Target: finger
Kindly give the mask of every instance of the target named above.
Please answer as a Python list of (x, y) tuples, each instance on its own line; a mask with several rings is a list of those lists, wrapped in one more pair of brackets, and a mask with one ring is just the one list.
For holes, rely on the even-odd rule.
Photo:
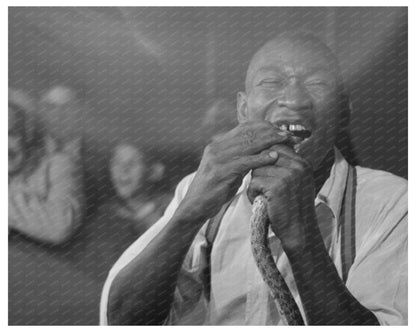
[(250, 202), (253, 203), (254, 199), (259, 195), (264, 195), (265, 192), (267, 192), (264, 181), (262, 181), (262, 178), (252, 178), (250, 182), (249, 186), (247, 190), (247, 196)]
[(274, 151), (266, 150), (257, 155), (243, 156), (238, 158), (233, 161), (230, 166), (235, 170), (241, 173), (245, 173), (252, 169), (255, 169), (263, 166), (270, 165), (274, 164), (278, 158), (278, 154)]
[(271, 177), (273, 178), (281, 176), (281, 174), (280, 169), (282, 168), (275, 165), (267, 165), (252, 170), (252, 176), (253, 178), (262, 177)]
[(265, 176), (263, 177), (252, 177), (247, 191), (247, 195), (252, 202), (256, 196), (260, 195), (264, 195), (268, 200), (271, 193), (271, 186), (281, 188), (287, 188), (286, 182), (282, 179), (288, 175), (284, 174), (283, 176), (278, 178)]
[(311, 175), (308, 170), (304, 168), (301, 164), (292, 163), (289, 167), (285, 166), (268, 165), (253, 169), (252, 174), (252, 178), (262, 178), (266, 177), (270, 179), (271, 183), (277, 179), (281, 179), (287, 177), (288, 179), (301, 178), (305, 176)]
[(276, 144), (281, 144), (289, 142), (290, 135), (288, 133), (273, 127), (271, 124), (262, 124), (261, 126), (251, 127), (246, 127), (239, 132), (236, 138), (229, 143), (233, 144), (230, 147), (230, 151), (236, 155), (245, 155), (256, 154)]
[(289, 159), (294, 161), (298, 163), (304, 167), (308, 167), (310, 166), (309, 162), (300, 155), (295, 152), (292, 148), (286, 145), (282, 144), (277, 144), (272, 146), (268, 149), (271, 150), (276, 151), (279, 155), (282, 163), (284, 163), (286, 159)]

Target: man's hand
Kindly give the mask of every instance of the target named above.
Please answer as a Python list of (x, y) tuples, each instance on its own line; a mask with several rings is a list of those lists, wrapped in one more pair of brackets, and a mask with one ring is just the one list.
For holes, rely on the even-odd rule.
[(331, 259), (328, 254), (319, 229), (314, 207), (315, 191), (312, 167), (300, 156), (295, 153), (289, 146), (279, 144), (269, 149), (278, 152), (278, 158), (274, 165), (259, 167), (252, 172), (252, 180), (248, 190), (248, 196), (251, 201), (259, 194), (264, 195), (268, 201), (267, 207), (272, 230), (279, 238), (290, 263), (293, 274), (302, 302), (308, 325), (379, 325), (378, 321), (373, 313), (358, 302), (349, 292), (343, 283)]
[(287, 145), (279, 144), (270, 149), (278, 153), (277, 161), (272, 165), (260, 167), (252, 171), (252, 180), (248, 190), (248, 197), (252, 202), (256, 196), (261, 194), (265, 196), (268, 202), (268, 213), (270, 220), (272, 230), (281, 241), (284, 248), (290, 250), (301, 250), (305, 245), (308, 237), (319, 235), (315, 234), (317, 229), (314, 203), (315, 195), (313, 172), (312, 168), (308, 162), (298, 155)]
[(271, 123), (265, 121), (263, 122), (249, 122), (243, 123), (227, 133), (215, 138), (214, 141), (205, 148), (200, 165), (182, 204), (196, 213), (196, 215), (208, 218), (213, 216), (218, 212), (222, 205), (228, 201), (236, 192), (241, 184), (243, 178), (251, 169), (255, 169), (263, 166), (271, 165), (276, 162), (276, 155), (270, 154), (271, 150), (267, 150), (273, 145), (286, 142), (289, 135), (285, 132), (273, 127)]

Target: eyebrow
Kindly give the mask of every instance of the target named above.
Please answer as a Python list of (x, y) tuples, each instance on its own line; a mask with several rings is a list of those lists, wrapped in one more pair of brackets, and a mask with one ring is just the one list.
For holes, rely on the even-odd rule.
[(284, 71), (282, 71), (279, 67), (273, 66), (264, 66), (266, 67), (262, 67), (254, 74), (257, 75), (259, 73), (264, 73), (274, 71), (272, 72), (284, 73)]
[[(303, 75), (310, 75), (318, 73), (329, 74), (331, 74), (331, 72), (336, 72), (336, 70), (331, 68), (327, 66), (313, 66), (315, 67), (310, 67), (305, 70), (301, 71)], [(260, 74), (265, 74), (269, 72), (272, 72), (281, 75), (286, 75), (287, 73), (283, 70), (280, 68), (276, 66), (264, 66), (266, 67), (262, 67), (254, 74), (253, 78), (255, 78)]]

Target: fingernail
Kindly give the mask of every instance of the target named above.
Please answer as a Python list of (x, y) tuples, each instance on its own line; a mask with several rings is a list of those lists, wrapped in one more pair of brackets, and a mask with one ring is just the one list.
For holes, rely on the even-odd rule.
[(275, 151), (271, 151), (270, 153), (269, 151), (269, 156), (274, 159), (276, 159), (278, 157), (278, 153)]

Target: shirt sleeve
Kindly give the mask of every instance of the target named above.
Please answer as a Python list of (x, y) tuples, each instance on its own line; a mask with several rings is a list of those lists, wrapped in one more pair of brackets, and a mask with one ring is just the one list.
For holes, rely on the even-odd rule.
[(79, 226), (82, 219), (84, 202), (81, 165), (68, 155), (64, 153), (56, 153), (43, 159), (33, 173), (26, 178), (20, 177), (16, 179), (12, 179), (9, 185), (9, 227), (37, 240), (54, 244), (58, 244), (67, 240)]
[(408, 258), (407, 245), (408, 241), (407, 230), (408, 221), (407, 212), (407, 183), (402, 182), (399, 186), (390, 186), (385, 183), (382, 188), (378, 186), (372, 186), (366, 195), (357, 196), (361, 201), (362, 210), (360, 214), (365, 217), (364, 223), (369, 223), (357, 249), (356, 258), (348, 276), (347, 287), (355, 298), (364, 306), (373, 312), (381, 325), (406, 325), (408, 320), (407, 281), (407, 262)]
[[(205, 305), (203, 299), (203, 289), (202, 274), (206, 265), (204, 257), (202, 253), (206, 245), (205, 234), (205, 224), (198, 233), (193, 242), (186, 256), (181, 270), (179, 276), (170, 313), (165, 323), (168, 324), (182, 324), (189, 319), (193, 322), (198, 319), (202, 319), (205, 315)], [(192, 179), (192, 174), (182, 180), (176, 188), (174, 197), (168, 206), (163, 216), (125, 251), (111, 269), (108, 275), (102, 291), (100, 306), (100, 325), (108, 325), (107, 316), (107, 311), (109, 291), (112, 283), (119, 272), (144, 250), (151, 240), (157, 236), (162, 229), (166, 226), (173, 215), (186, 192)]]

